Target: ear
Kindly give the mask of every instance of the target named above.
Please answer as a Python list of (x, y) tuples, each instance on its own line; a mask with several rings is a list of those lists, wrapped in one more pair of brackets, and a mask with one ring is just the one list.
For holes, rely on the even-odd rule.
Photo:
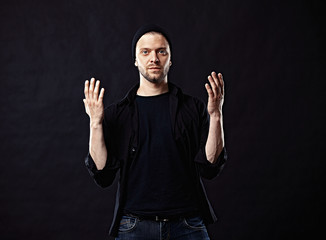
[(138, 66), (137, 60), (135, 60), (134, 64), (137, 68)]
[(169, 64), (170, 67), (172, 65), (172, 61), (170, 61)]

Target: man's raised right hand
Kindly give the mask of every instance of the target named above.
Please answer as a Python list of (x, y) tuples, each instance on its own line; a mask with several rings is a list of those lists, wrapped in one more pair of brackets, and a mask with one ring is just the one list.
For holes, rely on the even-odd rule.
[(99, 94), (100, 82), (101, 81), (97, 80), (95, 85), (95, 78), (91, 78), (91, 81), (87, 80), (85, 81), (85, 85), (84, 89), (85, 99), (83, 99), (84, 104), (86, 113), (87, 113), (90, 118), (90, 123), (95, 125), (100, 124), (102, 123), (104, 116), (104, 106), (103, 102), (104, 92), (104, 88), (102, 88)]

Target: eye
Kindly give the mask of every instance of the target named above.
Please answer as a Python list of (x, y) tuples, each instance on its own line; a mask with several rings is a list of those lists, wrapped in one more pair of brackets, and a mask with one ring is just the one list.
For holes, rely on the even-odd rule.
[(144, 55), (147, 55), (148, 54), (148, 50), (143, 50), (140, 52)]
[(166, 55), (167, 53), (167, 51), (162, 49), (163, 50), (159, 50), (159, 54)]

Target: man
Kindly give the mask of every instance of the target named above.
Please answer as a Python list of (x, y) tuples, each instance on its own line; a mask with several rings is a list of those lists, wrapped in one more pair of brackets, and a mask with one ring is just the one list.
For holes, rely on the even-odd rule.
[(100, 83), (93, 78), (85, 83), (85, 97), (84, 101), (85, 109), (90, 118), (90, 130), (89, 153), (86, 159), (86, 165), (90, 173), (98, 185), (105, 187), (111, 185), (118, 170), (120, 170), (119, 187), (117, 193), (115, 211), (110, 233), (118, 239), (181, 239), (209, 239), (205, 225), (216, 221), (216, 217), (206, 195), (201, 179), (203, 177), (210, 179), (218, 175), (226, 160), (223, 131), (222, 116), (222, 109), (224, 92), (222, 75), (214, 72), (208, 77), (209, 83), (205, 85), (208, 95), (207, 110), (204, 103), (196, 98), (183, 94), (180, 88), (169, 82), (167, 75), (171, 64), (171, 41), (165, 30), (155, 25), (147, 25), (142, 27), (136, 32), (132, 44), (132, 52), (134, 63), (139, 71), (139, 83), (130, 90), (124, 99), (110, 106), (104, 110), (103, 103), (104, 89), (100, 89)]

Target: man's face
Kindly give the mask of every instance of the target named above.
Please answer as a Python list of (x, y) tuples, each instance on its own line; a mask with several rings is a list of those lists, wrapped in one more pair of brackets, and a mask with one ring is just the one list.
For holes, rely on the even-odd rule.
[(136, 48), (136, 55), (135, 66), (137, 66), (140, 73), (145, 79), (153, 83), (159, 83), (163, 81), (166, 77), (170, 67), (171, 63), (170, 59), (171, 55), (169, 45), (167, 41), (164, 36), (159, 33), (153, 32), (144, 34), (137, 43)]

